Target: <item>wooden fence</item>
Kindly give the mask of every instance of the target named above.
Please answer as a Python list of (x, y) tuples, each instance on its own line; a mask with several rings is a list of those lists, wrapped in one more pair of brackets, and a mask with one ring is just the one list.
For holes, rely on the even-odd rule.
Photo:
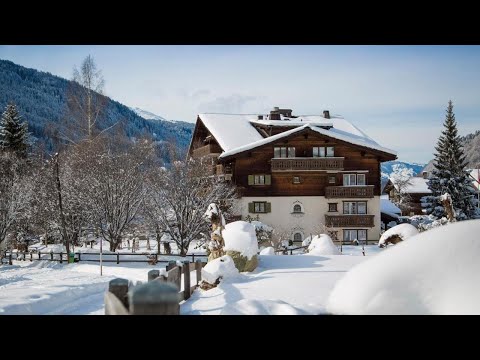
[[(108, 290), (105, 294), (105, 315), (180, 315), (180, 302), (189, 299), (192, 293), (198, 285), (201, 280), (201, 269), (207, 263), (197, 260), (196, 262), (184, 261), (181, 266), (174, 261), (170, 261), (166, 267), (166, 271), (154, 270), (148, 272), (147, 283), (134, 286), (133, 283), (125, 279), (118, 278), (110, 281)], [(191, 277), (191, 271), (195, 271), (196, 283), (192, 286)], [(182, 272), (183, 274), (183, 290), (180, 292), (181, 288)]]
[[(203, 254), (187, 254), (184, 256), (177, 254), (137, 253), (115, 253), (102, 253), (102, 262), (125, 263), (131, 263), (135, 262), (144, 263), (148, 263), (154, 265), (159, 262), (168, 263), (171, 257), (191, 258), (192, 262), (195, 262), (195, 258), (200, 259), (206, 259), (207, 255)], [(61, 263), (68, 262), (68, 257), (66, 252), (19, 252), (3, 251), (3, 253), (0, 257), (1, 262), (8, 262), (8, 264), (12, 265), (12, 260), (21, 260), (28, 261), (38, 260), (57, 261)], [(85, 253), (75, 252), (75, 262), (85, 261), (92, 262), (100, 262), (100, 253)], [(132, 259), (126, 259), (123, 257), (128, 257)]]

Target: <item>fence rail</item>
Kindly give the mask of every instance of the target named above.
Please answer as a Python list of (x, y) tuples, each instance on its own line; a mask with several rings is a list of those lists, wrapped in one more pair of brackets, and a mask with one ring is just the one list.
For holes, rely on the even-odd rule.
[[(147, 263), (154, 265), (159, 262), (162, 263), (168, 263), (172, 257), (179, 257), (183, 259), (190, 258), (193, 262), (197, 259), (207, 259), (207, 254), (187, 254), (183, 256), (179, 254), (135, 253), (102, 253), (102, 262), (123, 263)], [(21, 252), (3, 251), (2, 257), (0, 255), (0, 263), (6, 262), (11, 265), (13, 260), (34, 261), (42, 260), (51, 261), (56, 261), (61, 263), (68, 262), (68, 254), (65, 252)], [(90, 253), (74, 252), (74, 262), (100, 262), (100, 253)], [(123, 256), (134, 257), (141, 257), (141, 259), (124, 259)]]

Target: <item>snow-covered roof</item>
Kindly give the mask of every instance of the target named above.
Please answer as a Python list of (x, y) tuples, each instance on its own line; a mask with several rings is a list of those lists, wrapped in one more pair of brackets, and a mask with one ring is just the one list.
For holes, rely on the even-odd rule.
[[(281, 116), (281, 120), (269, 120), (268, 115), (264, 115), (262, 120), (258, 120), (259, 114), (221, 114), (203, 113), (198, 115), (205, 125), (215, 138), (224, 151), (220, 157), (224, 157), (255, 148), (291, 134), (302, 129), (307, 127), (321, 134), (340, 140), (391, 154), (396, 156), (396, 151), (381, 146), (362, 131), (346, 120), (339, 116), (333, 116), (327, 119), (319, 115), (304, 115), (293, 118)], [(261, 134), (255, 129), (254, 124), (272, 125), (275, 126), (296, 127), (296, 128), (264, 139)], [(328, 131), (325, 127), (329, 127)]]
[(262, 135), (249, 123), (249, 120), (257, 116), (255, 115), (220, 114), (208, 113), (210, 114), (198, 114), (199, 117), (210, 132), (215, 138), (224, 151), (229, 151), (244, 145), (250, 143), (263, 139)]
[[(405, 186), (404, 192), (407, 193), (431, 193), (431, 191), (428, 187), (427, 182), (428, 184), (428, 179), (424, 179), (423, 177), (412, 177), (409, 179), (409, 183)], [(390, 179), (394, 185), (395, 187), (395, 177), (391, 177)]]
[(388, 199), (382, 198), (380, 200), (380, 208), (382, 213), (390, 214), (394, 214), (398, 215), (401, 214), (401, 210), (393, 203)]
[[(473, 185), (476, 189), (480, 189), (480, 169), (471, 169), (470, 174), (472, 178), (472, 180)], [(474, 177), (475, 180), (473, 180)]]

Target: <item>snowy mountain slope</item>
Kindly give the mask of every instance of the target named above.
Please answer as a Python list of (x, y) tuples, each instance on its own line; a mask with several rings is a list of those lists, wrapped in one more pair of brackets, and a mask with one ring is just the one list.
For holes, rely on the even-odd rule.
[(171, 122), (175, 122), (176, 121), (170, 120), (168, 120), (160, 116), (148, 111), (141, 109), (137, 107), (129, 107), (130, 109), (138, 115), (145, 119), (150, 120), (167, 121)]
[(399, 161), (388, 161), (390, 162), (385, 162), (381, 164), (381, 168), (382, 180), (383, 178), (387, 179), (394, 173), (402, 170), (408, 173), (409, 175), (414, 176), (421, 172), (425, 165), (426, 164), (411, 163)]

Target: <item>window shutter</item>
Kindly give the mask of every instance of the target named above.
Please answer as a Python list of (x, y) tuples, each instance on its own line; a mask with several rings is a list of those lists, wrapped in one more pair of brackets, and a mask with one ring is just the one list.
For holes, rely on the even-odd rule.
[(254, 185), (254, 175), (248, 175), (248, 185)]
[(267, 202), (266, 201), (265, 207), (265, 211), (266, 213), (270, 213), (271, 211), (271, 203)]
[(271, 185), (271, 175), (265, 175), (265, 185)]
[(249, 213), (254, 213), (254, 203), (252, 202), (250, 203), (248, 203), (248, 209)]

